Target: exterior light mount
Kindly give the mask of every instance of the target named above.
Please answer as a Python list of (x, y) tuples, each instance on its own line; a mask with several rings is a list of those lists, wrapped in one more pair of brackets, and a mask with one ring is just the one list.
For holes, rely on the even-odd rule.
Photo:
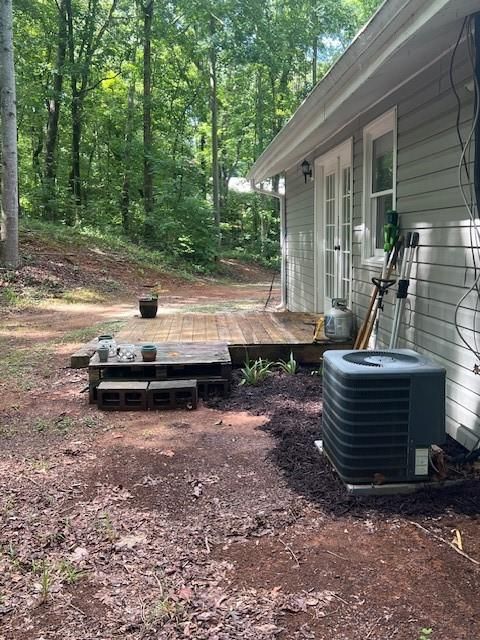
[(313, 178), (312, 177), (313, 173), (311, 165), (308, 161), (307, 159), (306, 159), (302, 162), (301, 167), (305, 182), (306, 185), (307, 181), (307, 177)]

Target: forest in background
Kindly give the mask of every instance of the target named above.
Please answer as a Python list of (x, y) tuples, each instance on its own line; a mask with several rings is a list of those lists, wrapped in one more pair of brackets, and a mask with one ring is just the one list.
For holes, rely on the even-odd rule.
[(244, 174), (378, 5), (380, 0), (179, 0), (172, 2), (151, 0), (15, 0), (14, 5), (14, 33), (17, 82), (20, 210), (22, 218), (78, 227), (106, 235), (122, 235), (132, 242), (161, 251), (171, 264), (188, 264), (195, 270), (210, 269), (219, 253), (241, 256), (274, 265), (278, 255), (278, 210), (273, 199), (232, 189), (234, 179)]

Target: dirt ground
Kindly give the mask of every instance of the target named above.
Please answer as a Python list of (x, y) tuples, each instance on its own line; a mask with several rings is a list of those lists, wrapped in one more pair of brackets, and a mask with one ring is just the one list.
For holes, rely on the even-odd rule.
[[(479, 637), (480, 566), (458, 554), (434, 535), (450, 542), (458, 528), (467, 554), (480, 562), (480, 499), (476, 482), (448, 492), (384, 499), (350, 499), (311, 443), (321, 434), (321, 378), (304, 371), (294, 377), (275, 373), (260, 387), (235, 386), (231, 398), (207, 404), (192, 412), (101, 413), (89, 405), (85, 394), (86, 372), (67, 369), (68, 356), (79, 343), (132, 313), (132, 296), (139, 283), (133, 280), (114, 304), (110, 297), (103, 303), (51, 301), (45, 305), (1, 312), (0, 336), (3, 368), (0, 384), (0, 640), (173, 639), (244, 640), (421, 640), (469, 640)], [(232, 264), (230, 273), (241, 272), (242, 283), (170, 281), (164, 302), (176, 307), (238, 304), (259, 308), (268, 295), (271, 273)]]

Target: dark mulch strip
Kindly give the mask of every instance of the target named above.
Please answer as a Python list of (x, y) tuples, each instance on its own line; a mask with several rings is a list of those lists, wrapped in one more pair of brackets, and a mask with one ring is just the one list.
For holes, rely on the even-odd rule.
[(291, 488), (312, 502), (321, 505), (322, 509), (334, 516), (341, 516), (347, 513), (352, 516), (364, 517), (368, 514), (387, 515), (420, 516), (425, 517), (442, 515), (448, 511), (466, 515), (480, 514), (480, 483), (476, 480), (466, 480), (461, 486), (439, 489), (423, 490), (409, 496), (354, 497), (347, 494), (344, 486), (334, 472), (326, 459), (320, 456), (313, 442), (322, 437), (321, 419), (322, 407), (322, 379), (307, 370), (291, 376), (276, 373), (259, 386), (236, 386), (230, 398), (219, 402), (215, 405), (224, 410), (246, 411), (256, 415), (267, 414), (270, 420), (261, 428), (275, 436), (275, 446), (269, 455), (282, 471)]

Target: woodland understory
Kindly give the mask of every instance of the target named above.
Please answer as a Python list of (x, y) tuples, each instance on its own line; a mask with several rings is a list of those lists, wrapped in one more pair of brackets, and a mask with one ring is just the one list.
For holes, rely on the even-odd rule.
[[(252, 258), (274, 266), (278, 258), (278, 206), (274, 200), (236, 189), (236, 179), (246, 175), (248, 169), (377, 6), (378, 0), (328, 0), (308, 2), (301, 0), (204, 0), (165, 2), (154, 0), (17, 0), (14, 4), (14, 37), (17, 90), (20, 212), (23, 217), (84, 228), (106, 235), (123, 235), (131, 241), (161, 250), (172, 264), (186, 263), (198, 270), (213, 269), (220, 253)], [(278, 187), (279, 177), (273, 179), (273, 187)]]

